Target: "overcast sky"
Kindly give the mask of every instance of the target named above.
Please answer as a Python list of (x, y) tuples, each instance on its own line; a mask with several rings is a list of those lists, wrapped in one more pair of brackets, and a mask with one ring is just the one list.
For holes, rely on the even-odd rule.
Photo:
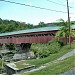
[[(65, 20), (67, 20), (67, 13), (58, 12), (47, 10), (36, 8), (26, 6), (14, 4), (9, 3), (0, 1), (0, 18), (4, 19), (13, 20), (20, 21), (33, 24), (36, 25), (41, 21), (42, 22), (48, 23), (57, 21), (58, 19), (63, 18)], [(66, 0), (5, 0), (8, 1), (13, 1), (19, 3), (25, 4), (38, 7), (50, 9), (54, 10), (59, 11), (67, 12), (66, 4)], [(74, 14), (70, 14), (71, 20), (71, 21), (75, 21), (75, 4), (75, 0), (69, 0), (69, 6), (74, 7), (72, 8), (68, 8), (70, 9), (70, 13), (74, 13)], [(61, 4), (62, 5), (54, 4), (57, 3)], [(54, 3), (50, 2), (52, 1), (56, 3)], [(62, 6), (63, 5), (65, 6)]]

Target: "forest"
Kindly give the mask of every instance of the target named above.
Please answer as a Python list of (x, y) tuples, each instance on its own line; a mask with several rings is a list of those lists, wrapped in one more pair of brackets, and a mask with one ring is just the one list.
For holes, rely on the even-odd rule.
[[(57, 26), (62, 25), (62, 22), (50, 23), (46, 23), (39, 21), (41, 22), (37, 24), (39, 25), (34, 25), (29, 23), (16, 21), (12, 20), (2, 19), (0, 17), (0, 33), (10, 32), (15, 31), (28, 29), (37, 28), (44, 27), (53, 26)], [(73, 24), (75, 24), (75, 21), (72, 21), (74, 22), (70, 22)]]

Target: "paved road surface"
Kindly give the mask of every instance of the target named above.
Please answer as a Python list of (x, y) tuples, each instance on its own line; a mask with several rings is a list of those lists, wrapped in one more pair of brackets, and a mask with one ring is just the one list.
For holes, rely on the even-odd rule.
[(56, 60), (62, 60), (71, 56), (74, 54), (75, 54), (75, 49), (67, 53), (61, 57)]
[(68, 71), (62, 74), (59, 75), (75, 75), (75, 68), (73, 69)]

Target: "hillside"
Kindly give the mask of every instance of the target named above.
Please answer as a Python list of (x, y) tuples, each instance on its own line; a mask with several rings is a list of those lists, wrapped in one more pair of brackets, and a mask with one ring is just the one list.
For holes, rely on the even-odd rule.
[[(51, 23), (47, 23), (41, 22), (37, 24), (39, 25), (34, 25), (29, 23), (16, 21), (12, 20), (6, 20), (8, 19), (5, 20), (0, 18), (0, 33), (8, 32), (20, 30), (30, 29), (35, 28), (45, 27), (54, 26), (61, 26), (62, 24), (62, 22)], [(75, 24), (75, 21), (70, 22), (73, 24)]]
[[(43, 66), (43, 63), (45, 64), (45, 63), (47, 63), (46, 65), (47, 67), (44, 68), (36, 71), (38, 71), (30, 72), (30, 73), (25, 73), (20, 75), (60, 75), (62, 73), (66, 72), (67, 71), (73, 69), (75, 67), (75, 63), (74, 62), (75, 62), (74, 57), (75, 57), (75, 54), (73, 55), (73, 51), (75, 51), (75, 50), (73, 50), (73, 47), (75, 49), (75, 43), (72, 44), (72, 49), (68, 49), (68, 45), (67, 45), (61, 49), (61, 51), (59, 53), (57, 53), (54, 55), (53, 56), (52, 55), (46, 58), (45, 58), (45, 60), (41, 59), (41, 60), (36, 60), (36, 62), (35, 62), (35, 60), (34, 60), (33, 65), (35, 63), (41, 62)], [(62, 59), (60, 60), (60, 56)], [(56, 60), (56, 61), (53, 61), (53, 60)], [(63, 57), (65, 56), (66, 58)], [(65, 59), (63, 60), (63, 58)], [(47, 58), (48, 60), (46, 60)], [(57, 61), (56, 59), (58, 59)], [(30, 63), (32, 63), (29, 61)], [(47, 61), (49, 62), (47, 63)], [(73, 50), (73, 51), (70, 50)], [(65, 55), (63, 56), (63, 55)], [(49, 61), (49, 60), (51, 60)], [(67, 53), (67, 54), (66, 54)], [(70, 55), (69, 54), (70, 54)], [(71, 55), (72, 54), (72, 55)], [(52, 56), (52, 57), (51, 56)], [(62, 57), (61, 56), (62, 56)], [(59, 58), (59, 59), (58, 58)], [(60, 60), (60, 61), (59, 60)], [(36, 65), (37, 65), (37, 64)]]

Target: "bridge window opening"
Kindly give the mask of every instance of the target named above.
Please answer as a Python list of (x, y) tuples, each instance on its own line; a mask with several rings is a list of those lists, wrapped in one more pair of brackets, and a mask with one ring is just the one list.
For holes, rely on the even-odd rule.
[(7, 39), (9, 38), (8, 36)]
[(56, 36), (53, 34), (51, 34), (51, 36)]
[(55, 34), (51, 34), (54, 36), (55, 36)]
[(44, 36), (44, 34), (40, 34), (43, 36)]
[(10, 38), (12, 38), (11, 36)]
[(37, 37), (39, 35), (36, 34), (35, 36)]
[(30, 35), (32, 37), (36, 35)]
[(38, 36), (41, 36), (41, 34), (38, 34)]
[(48, 36), (48, 34), (43, 34), (46, 36)]

